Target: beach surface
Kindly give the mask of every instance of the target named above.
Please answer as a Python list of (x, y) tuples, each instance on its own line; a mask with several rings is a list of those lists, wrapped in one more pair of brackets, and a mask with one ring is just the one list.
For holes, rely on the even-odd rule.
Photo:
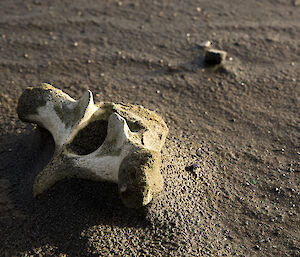
[[(231, 1), (194, 1), (90, 0), (86, 1), (72, 0), (0, 0), (0, 256), (300, 256), (300, 72), (300, 4), (299, 0)], [(16, 111), (18, 99), (27, 86), (37, 86), (44, 81), (50, 83), (77, 99), (88, 89), (92, 91), (96, 101), (107, 101), (140, 104), (160, 114), (168, 124), (169, 134), (162, 152), (162, 173), (165, 182), (164, 191), (147, 206), (136, 210), (123, 207), (116, 185), (74, 179), (61, 181), (35, 200), (32, 189), (34, 179), (52, 157), (54, 144), (49, 132), (19, 121)], [(214, 48), (226, 51), (227, 57), (222, 67), (204, 67), (203, 62), (205, 50), (201, 44), (209, 40)]]

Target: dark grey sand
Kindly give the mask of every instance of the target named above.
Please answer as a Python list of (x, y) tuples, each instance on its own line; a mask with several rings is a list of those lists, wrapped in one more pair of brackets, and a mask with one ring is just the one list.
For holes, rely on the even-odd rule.
[[(125, 256), (241, 256), (300, 256), (300, 180), (299, 75), (300, 1), (277, 0), (253, 1), (140, 1), (18, 0), (0, 0), (0, 244), (0, 256)], [(53, 151), (53, 142), (49, 133), (17, 120), (16, 109), (18, 97), (27, 86), (37, 86), (41, 82), (49, 82), (77, 98), (87, 89), (93, 90), (96, 100), (141, 104), (161, 114), (167, 122), (170, 131), (163, 153), (162, 171), (165, 181), (165, 189), (153, 203), (139, 210), (126, 209), (122, 204), (115, 185), (77, 180), (62, 181), (34, 201), (32, 194), (32, 185), (35, 176), (50, 159)], [(203, 68), (204, 51), (199, 43), (211, 40), (214, 48), (227, 51), (227, 61), (222, 69)]]

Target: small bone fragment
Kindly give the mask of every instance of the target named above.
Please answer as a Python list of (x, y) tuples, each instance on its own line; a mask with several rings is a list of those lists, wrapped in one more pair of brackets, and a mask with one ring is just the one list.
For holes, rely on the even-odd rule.
[(204, 62), (208, 65), (217, 65), (223, 63), (225, 61), (227, 54), (225, 51), (213, 49), (207, 49), (205, 53), (205, 57)]
[[(54, 156), (47, 166), (37, 175), (33, 187), (34, 196), (39, 195), (64, 178), (79, 178), (97, 181), (105, 181), (117, 183), (122, 201), (127, 207), (137, 208), (147, 204), (163, 189), (163, 179), (160, 172), (161, 156), (161, 150), (168, 133), (168, 129), (162, 118), (154, 112), (137, 105), (128, 105), (102, 102), (95, 104), (91, 91), (88, 91), (77, 101), (51, 85), (45, 83), (38, 87), (29, 87), (24, 91), (19, 100), (17, 110), (20, 120), (35, 123), (49, 130), (54, 139), (56, 147)], [(104, 142), (93, 152), (86, 154), (78, 154), (71, 146), (78, 133), (94, 121), (108, 121), (107, 130), (102, 132), (106, 135)]]

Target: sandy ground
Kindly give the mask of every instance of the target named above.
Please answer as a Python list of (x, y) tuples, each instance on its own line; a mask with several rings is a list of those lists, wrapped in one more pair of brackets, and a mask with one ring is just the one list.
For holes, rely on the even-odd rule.
[[(126, 0), (122, 1), (36, 0), (0, 0), (0, 229), (0, 256), (244, 256), (300, 256), (300, 191), (299, 72), (300, 4), (298, 0), (233, 1), (150, 1)], [(153, 203), (139, 210), (126, 209), (121, 202), (115, 185), (78, 180), (63, 180), (35, 201), (32, 196), (32, 185), (35, 176), (49, 160), (53, 151), (53, 142), (48, 133), (18, 120), (16, 113), (17, 100), (26, 86), (36, 86), (42, 82), (49, 82), (77, 98), (87, 89), (93, 90), (96, 100), (141, 104), (161, 114), (167, 122), (170, 131), (163, 153), (162, 171), (165, 181), (165, 189)], [(206, 40), (212, 41), (214, 47), (229, 52), (224, 68), (215, 71), (203, 69), (202, 63), (203, 51), (199, 44)]]

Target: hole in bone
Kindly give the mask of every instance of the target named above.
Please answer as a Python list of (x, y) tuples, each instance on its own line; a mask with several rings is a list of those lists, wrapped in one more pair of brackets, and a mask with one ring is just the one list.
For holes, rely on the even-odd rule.
[(98, 120), (90, 123), (87, 126), (80, 130), (71, 143), (67, 146), (68, 150), (70, 150), (76, 154), (81, 155), (86, 155), (91, 153), (97, 150), (103, 143), (107, 135), (107, 133), (108, 121), (104, 120)]

